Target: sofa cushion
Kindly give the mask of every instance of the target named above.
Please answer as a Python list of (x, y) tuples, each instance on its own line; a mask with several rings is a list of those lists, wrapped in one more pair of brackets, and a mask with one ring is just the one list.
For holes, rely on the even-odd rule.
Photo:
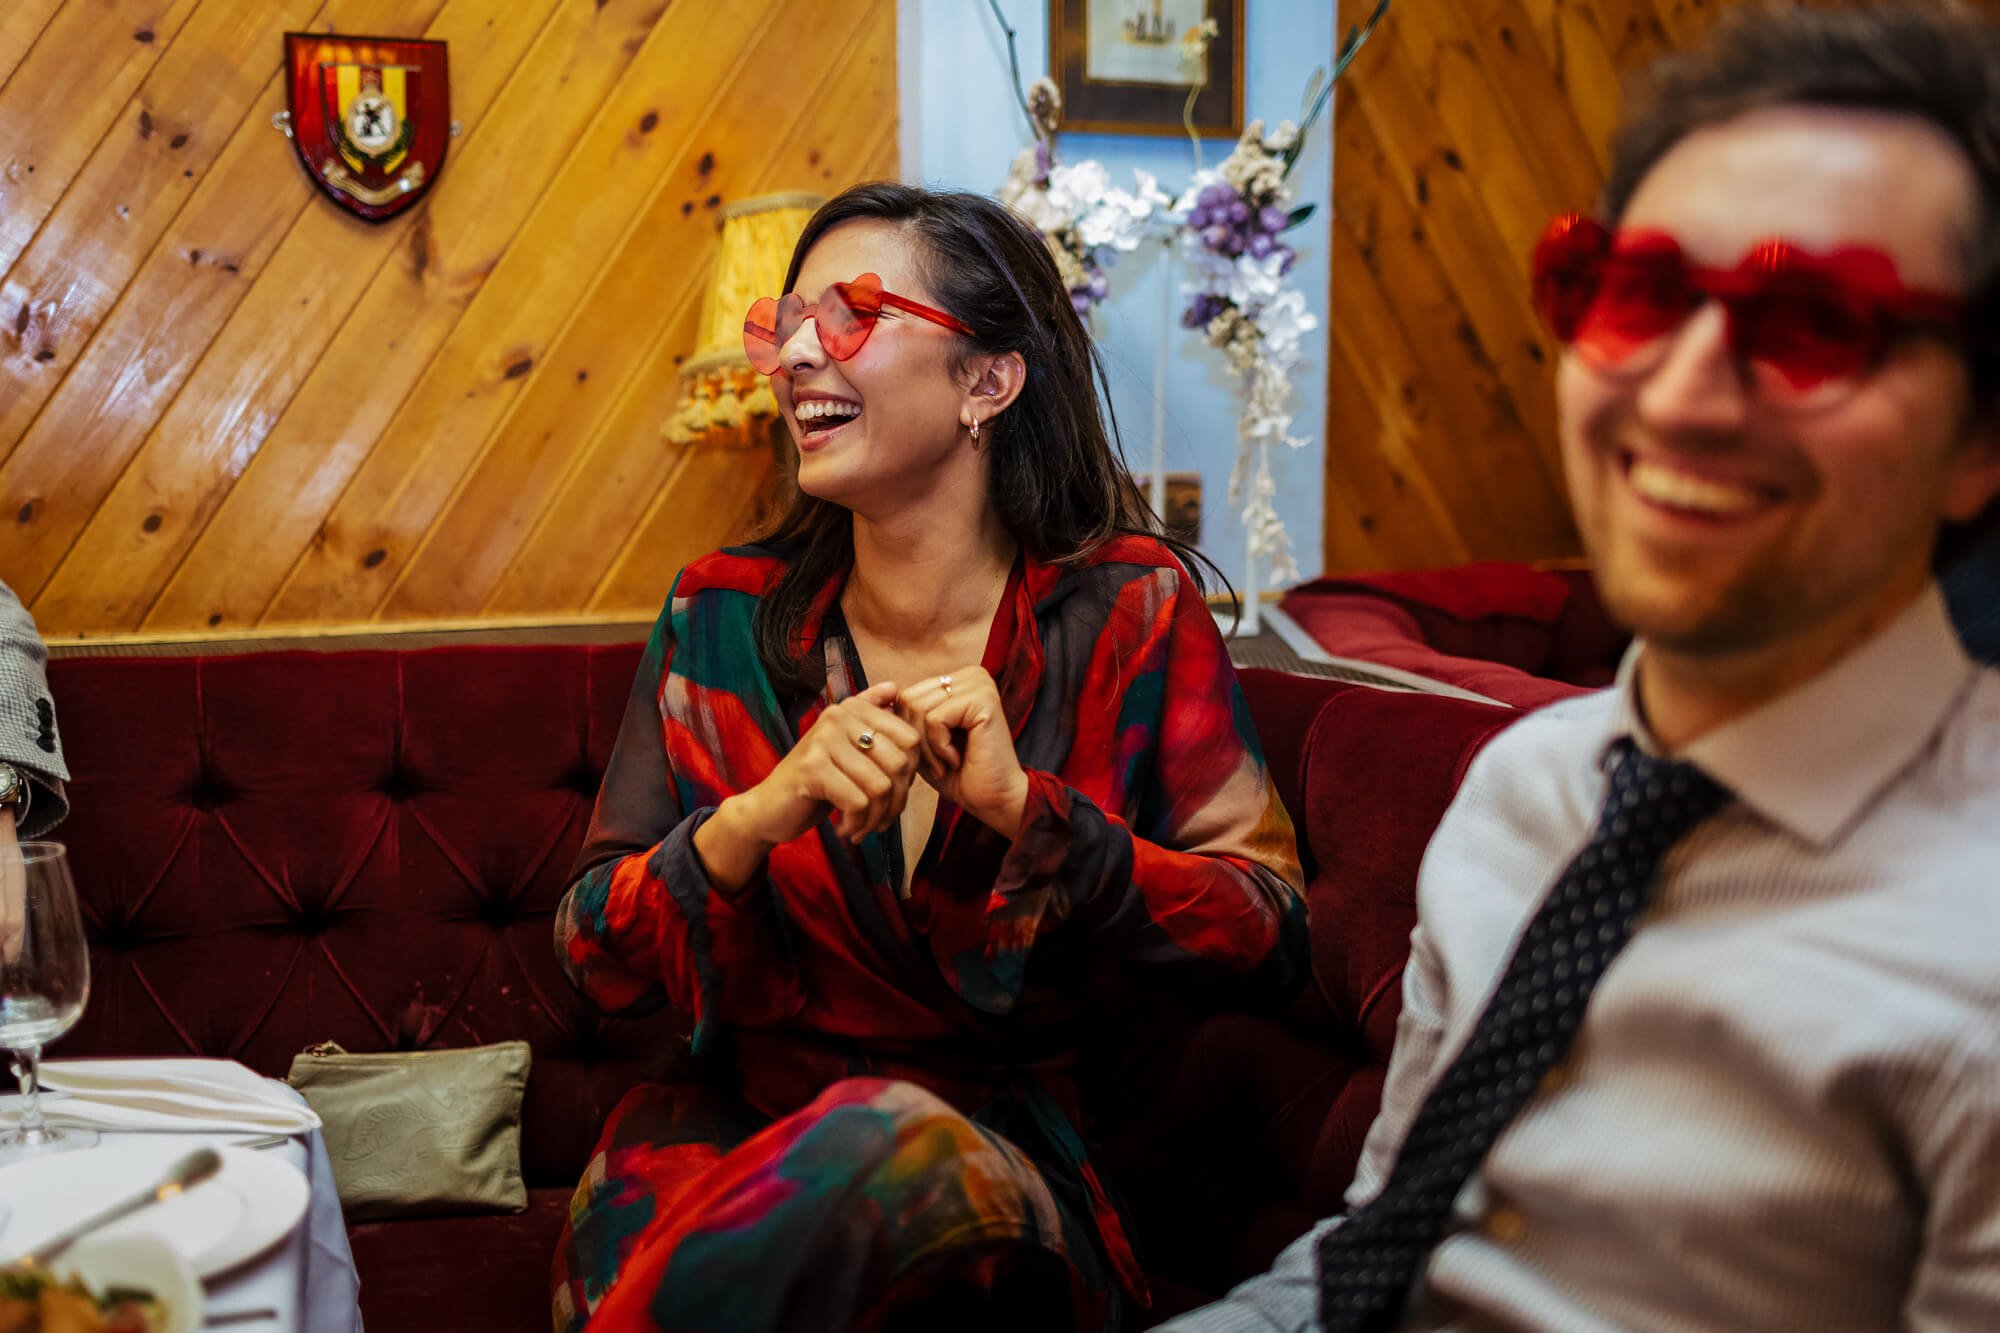
[(1322, 577), (1286, 594), (1281, 607), (1329, 654), (1388, 665), (1521, 707), (1534, 707), (1609, 683), (1628, 636), (1607, 618), (1587, 572), (1545, 571), (1521, 564), (1483, 563), (1449, 569)]
[(372, 1331), (458, 1329), (545, 1333), (551, 1324), (549, 1274), (555, 1244), (568, 1209), (571, 1190), (551, 1188), (531, 1190), (528, 1209), (519, 1214), (383, 1222), (350, 1227), (349, 1236), (358, 1270), (363, 1276), (359, 1298), (365, 1326)]
[(192, 1054), (229, 1057), (280, 1078), (300, 1049), (330, 1039), (355, 1052), (474, 1045), (517, 1037), (531, 1041), (535, 1058), (523, 1115), (523, 1170), (529, 1185), (569, 1186), (579, 1174), (604, 1116), (628, 1087), (676, 1047), (678, 1026), (666, 1015), (638, 1022), (604, 1020), (569, 988), (554, 959), (551, 922), (637, 665), (637, 646), (290, 652), (187, 658), (70, 658), (50, 664), (72, 770), (72, 815), (61, 831), (72, 852), (92, 944), (92, 1002), (57, 1054)]
[(1314, 979), (1339, 1031), (1359, 1035), (1372, 1058), (1387, 1062), (1400, 1009), (1400, 981), (1415, 917), (1415, 879), (1429, 840), (1479, 747), (1521, 715), (1518, 710), (1442, 696), (1342, 685), (1331, 690), (1310, 721), (1303, 760), (1303, 840), (1313, 846), (1317, 870), (1308, 886)]

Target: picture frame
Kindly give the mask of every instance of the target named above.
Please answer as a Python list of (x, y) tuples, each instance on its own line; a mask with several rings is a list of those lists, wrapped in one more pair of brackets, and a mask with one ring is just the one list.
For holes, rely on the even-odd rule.
[(1186, 30), (1208, 18), (1216, 20), (1219, 31), (1207, 50), (1207, 80), (1195, 102), (1192, 123), (1201, 137), (1239, 137), (1243, 127), (1244, 0), (1049, 0), (1049, 67), (1063, 97), (1061, 128), (1066, 131), (1175, 136), (1186, 134), (1183, 113), (1191, 83), (1181, 60)]

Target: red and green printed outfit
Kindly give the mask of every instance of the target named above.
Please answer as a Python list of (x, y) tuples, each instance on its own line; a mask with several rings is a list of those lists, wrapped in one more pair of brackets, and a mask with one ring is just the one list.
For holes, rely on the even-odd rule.
[(1148, 1297), (1124, 1221), (1086, 1154), (1074, 1074), (1086, 971), (1109, 961), (1197, 993), (1282, 996), (1302, 981), (1307, 941), (1293, 829), (1271, 786), (1221, 635), (1191, 580), (1160, 543), (1127, 537), (1061, 569), (1023, 555), (999, 606), (983, 664), (994, 675), (1031, 795), (1012, 843), (945, 801), (904, 894), (901, 837), (895, 826), (853, 847), (823, 823), (771, 853), (760, 876), (737, 892), (714, 889), (693, 849), (693, 833), (726, 797), (755, 787), (826, 706), (866, 687), (838, 609), (839, 577), (818, 594), (803, 635), (827, 661), (827, 688), (815, 697), (785, 698), (766, 675), (754, 646), (753, 612), (785, 568), (770, 550), (739, 548), (703, 558), (681, 572), (645, 653), (574, 881), (558, 913), (558, 952), (571, 979), (606, 1011), (638, 1011), (669, 1002), (693, 1018), (695, 1057), (714, 1077), (639, 1087), (614, 1110), (575, 1197), (554, 1270), (557, 1328), (738, 1331), (918, 1327), (967, 1309), (1009, 1326), (1111, 1328)]

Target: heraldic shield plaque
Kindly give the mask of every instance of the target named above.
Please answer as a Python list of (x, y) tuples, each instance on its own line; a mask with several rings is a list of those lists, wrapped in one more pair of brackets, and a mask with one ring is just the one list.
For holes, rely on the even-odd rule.
[(290, 132), (297, 152), (313, 182), (347, 210), (371, 222), (383, 222), (408, 208), (432, 186), (441, 170), (451, 134), (446, 43), (440, 41), (368, 38), (291, 32), (286, 35)]

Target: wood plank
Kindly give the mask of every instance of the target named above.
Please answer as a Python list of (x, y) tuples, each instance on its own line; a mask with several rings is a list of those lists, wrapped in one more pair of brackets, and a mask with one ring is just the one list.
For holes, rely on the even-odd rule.
[(1566, 92), (1566, 71), (1552, 63), (1521, 0), (1471, 0), (1472, 18), (1483, 38), (1475, 54), (1483, 68), (1487, 86), (1507, 118), (1515, 140), (1545, 174), (1557, 198), (1585, 207), (1593, 200), (1603, 166)]
[[(677, 368), (694, 342), (700, 303), (692, 290), (647, 353), (646, 364), (630, 378), (620, 403), (609, 413), (508, 568), (481, 615), (547, 614), (585, 605), (626, 548), (622, 541), (606, 541), (605, 534), (635, 534), (680, 459), (681, 449), (660, 437), (660, 425), (678, 405)], [(859, 174), (859, 179), (893, 179), (897, 176), (898, 128), (894, 118), (884, 125)]]
[(1342, 273), (1341, 318), (1332, 322), (1331, 356), (1346, 360), (1357, 380), (1367, 387), (1380, 419), (1407, 421), (1411, 427), (1380, 436), (1377, 444), (1396, 450), (1384, 456), (1398, 491), (1407, 490), (1438, 530), (1452, 533), (1459, 544), (1471, 549), (1488, 549), (1505, 542), (1506, 523), (1487, 496), (1468, 486), (1461, 467), (1434, 468), (1420, 449), (1463, 444), (1481, 428), (1480, 414), (1467, 410), (1453, 383), (1434, 384), (1411, 346), (1350, 219), (1337, 214), (1332, 237), (1332, 260)]
[(1586, 0), (1526, 0), (1525, 7), (1549, 66), (1592, 153), (1599, 182), (1610, 166), (1609, 135), (1622, 107), (1623, 84), (1617, 59), (1598, 22), (1596, 9)]
[[(1325, 476), (1326, 572), (1333, 573), (1421, 567), (1458, 563), (1470, 558), (1470, 550), (1450, 518), (1427, 506), (1389, 459), (1409, 455), (1413, 426), (1397, 398), (1380, 403), (1346, 355), (1329, 355), (1329, 438), (1340, 438), (1349, 446), (1330, 456)], [(1341, 275), (1335, 274), (1335, 286), (1344, 286)]]
[[(1533, 551), (1566, 540), (1570, 526), (1562, 490), (1542, 469), (1542, 450), (1555, 451), (1555, 416), (1551, 390), (1553, 359), (1520, 378), (1521, 392), (1531, 396), (1525, 412), (1499, 377), (1453, 286), (1445, 277), (1429, 233), (1429, 217), (1412, 212), (1387, 177), (1384, 157), (1363, 115), (1343, 117), (1338, 148), (1351, 173), (1376, 171), (1365, 208), (1339, 210), (1336, 224), (1355, 240), (1368, 273), (1380, 276), (1380, 291), (1394, 292), (1394, 300), (1382, 299), (1382, 314), (1402, 328), (1405, 342), (1430, 384), (1451, 387), (1444, 400), (1451, 431), (1425, 435), (1419, 455), (1455, 515), (1484, 514), (1487, 529), (1476, 545), (1525, 541)], [(1358, 279), (1345, 294), (1349, 302), (1373, 296)], [(1532, 438), (1536, 429), (1549, 432), (1543, 440)]]
[[(18, 507), (12, 524), (0, 524), (0, 562), (25, 600), (36, 594), (180, 390), (300, 215), (317, 196), (290, 154), (271, 152), (283, 144), (267, 120), (286, 103), (280, 76), (273, 75), (257, 102), (126, 289), (74, 369), (0, 469), (0, 492)], [(445, 0), (335, 0), (329, 11), (352, 30), (414, 35), (423, 29), (396, 28), (398, 22), (421, 25)], [(341, 227), (363, 229), (342, 214)]]
[[(1426, 113), (1424, 99), (1394, 71), (1395, 61), (1386, 61), (1388, 75), (1349, 97), (1353, 107), (1364, 117), (1412, 214), (1423, 219), (1426, 234), (1465, 312), (1480, 352), (1493, 364), (1527, 426), (1550, 482), (1558, 477), (1553, 410), (1544, 388), (1554, 348), (1528, 306), (1528, 265), (1533, 241), (1521, 246), (1499, 229), (1472, 179), (1481, 168), (1480, 161), (1464, 155)], [(1336, 167), (1336, 214), (1341, 210), (1341, 171)], [(1542, 222), (1529, 229), (1516, 225), (1507, 231), (1539, 233)]]
[[(374, 611), (498, 423), (537, 372), (573, 378), (579, 364), (553, 364), (548, 355), (573, 310), (579, 281), (587, 273), (593, 285), (606, 259), (617, 252), (652, 190), (653, 178), (630, 180), (591, 169), (571, 186), (559, 181), (515, 248), (525, 261), (500, 264), (390, 429), (422, 447), (372, 454), (323, 526), (326, 538), (306, 551), (265, 617), (267, 622), (360, 618)], [(791, 68), (799, 50), (827, 50), (860, 20), (866, 0), (842, 0), (788, 13), (789, 22), (761, 34), (744, 64), (728, 72), (728, 84), (753, 88), (763, 95), (728, 128), (749, 143), (769, 119), (768, 78), (772, 69)], [(690, 99), (684, 48), (678, 48), (682, 72), (660, 120), (674, 129), (669, 142), (688, 142), (692, 127), (720, 123), (712, 97)], [(682, 149), (672, 183), (681, 190), (684, 172), (700, 173), (700, 163)], [(697, 212), (707, 200), (683, 190), (673, 197)], [(720, 149), (737, 143), (712, 131)], [(715, 169), (720, 170), (728, 154), (717, 152)]]
[(0, 375), (9, 381), (9, 401), (0, 418), (0, 461), (4, 458), (79, 359), (97, 328), (279, 68), (282, 33), (316, 17), (322, 0), (206, 0), (122, 110), (41, 230), (0, 285), (0, 323), (14, 339), (0, 360)]
[(743, 513), (771, 468), (769, 451), (753, 441), (740, 446), (707, 439), (691, 448), (669, 484), (663, 487), (635, 542), (589, 605), (598, 614), (658, 609), (676, 571), (692, 560), (723, 545), (737, 534)]
[[(260, 618), (304, 554), (327, 539), (326, 521), (365, 464), (388, 469), (428, 448), (427, 427), (398, 416), (420, 385), (439, 396), (446, 420), (465, 404), (469, 384), (488, 375), (483, 366), (442, 383), (466, 363), (460, 324), (491, 281), (502, 285), (497, 310), (511, 312), (525, 283), (551, 304), (543, 324), (562, 322), (562, 309), (629, 223), (633, 207), (684, 151), (689, 125), (706, 112), (706, 100), (776, 13), (771, 0), (754, 9), (675, 4), (637, 45), (635, 58), (565, 163), (544, 169), (536, 190), (522, 190), (506, 144), (478, 174), (494, 194), (474, 212), (432, 230), (425, 261), (409, 274), (392, 272), (345, 329), (157, 605), (149, 624), (249, 624)], [(354, 393), (355, 378), (376, 362), (374, 329), (393, 323), (406, 356), (378, 372), (367, 393)], [(489, 378), (504, 384), (506, 369), (532, 357), (515, 346)], [(698, 75), (685, 62), (687, 49), (707, 50), (715, 60)], [(481, 221), (505, 220), (506, 232), (488, 231)]]
[(16, 69), (36, 43), (64, 0), (9, 0), (8, 4), (0, 8), (0, 92), (4, 92), (5, 86)]
[(631, 375), (583, 450), (578, 465), (557, 489), (481, 611), (481, 615), (531, 615), (582, 606), (621, 551), (623, 536), (633, 532), (684, 457), (685, 447), (664, 439), (661, 426), (679, 405), (678, 371), (697, 335), (701, 300), (693, 291), (683, 294), (672, 317), (658, 329), (638, 371)]
[(99, 0), (68, 4), (52, 18), (0, 93), (0, 274), (10, 269), (141, 81), (162, 56), (201, 0)]
[[(411, 212), (379, 227), (359, 222), (324, 199), (305, 209), (205, 352), (199, 366), (78, 539), (35, 606), (57, 624), (87, 622), (99, 628), (136, 629), (187, 545), (206, 523), (224, 492), (243, 471), (324, 349), (383, 266), (406, 253), (402, 236), (456, 180), (450, 165), (431, 197)], [(428, 27), (427, 36), (447, 41), (458, 55), (452, 105), (471, 139), (539, 37), (549, 30), (553, 3), (513, 6), (499, 14), (473, 0), (452, 0)], [(529, 158), (568, 147), (562, 135), (588, 119), (590, 102), (568, 115), (555, 108), (518, 129), (509, 121), (509, 145)], [(556, 61), (534, 91), (550, 94), (564, 70)], [(270, 163), (270, 170), (303, 175), (288, 154)], [(581, 13), (595, 14), (594, 0), (559, 0)]]
[[(893, 7), (877, 5), (853, 30), (842, 53), (829, 53), (817, 87), (803, 89), (788, 130), (756, 114), (769, 97), (760, 80), (741, 80), (718, 106), (709, 145), (714, 168), (693, 170), (658, 195), (546, 359), (551, 366), (595, 366), (588, 381), (546, 373), (529, 385), (410, 560), (380, 610), (381, 619), (475, 613), (485, 603), (550, 495), (559, 491), (612, 397), (643, 360), (642, 334), (680, 287), (680, 301), (698, 300), (713, 268), (717, 245), (715, 224), (706, 208), (684, 209), (706, 188), (710, 200), (752, 197), (807, 181), (841, 188), (856, 178), (883, 126), (897, 120)], [(729, 143), (724, 133), (754, 125), (758, 138), (745, 148)], [(842, 116), (826, 117), (816, 110), (844, 92)]]

